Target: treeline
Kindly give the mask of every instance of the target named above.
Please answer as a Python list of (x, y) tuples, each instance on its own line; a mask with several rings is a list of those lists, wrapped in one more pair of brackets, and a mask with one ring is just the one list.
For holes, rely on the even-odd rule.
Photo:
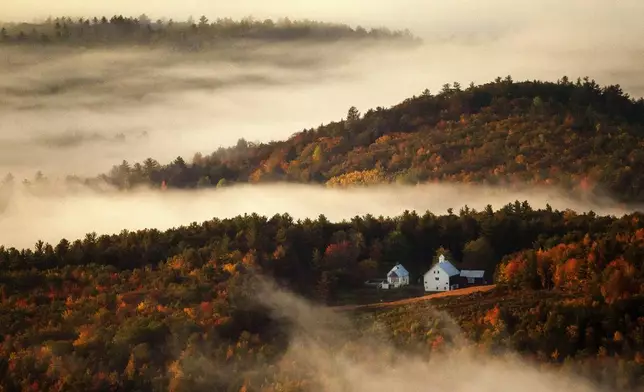
[(0, 43), (15, 45), (34, 44), (43, 45), (104, 46), (122, 45), (167, 46), (183, 49), (200, 50), (210, 48), (221, 42), (228, 42), (233, 39), (240, 39), (278, 41), (309, 40), (324, 42), (349, 39), (347, 40), (392, 40), (414, 42), (419, 40), (408, 31), (392, 31), (386, 28), (376, 28), (366, 29), (360, 26), (353, 28), (347, 25), (305, 20), (292, 20), (288, 18), (259, 20), (248, 17), (240, 20), (233, 20), (229, 18), (219, 18), (215, 21), (211, 21), (205, 16), (201, 16), (199, 20), (175, 21), (171, 19), (161, 19), (154, 21), (145, 15), (135, 18), (117, 15), (110, 17), (95, 17), (74, 19), (66, 17), (49, 18), (46, 22), (36, 24), (22, 23), (3, 26), (0, 31)]
[(345, 119), (295, 134), (285, 142), (253, 143), (240, 139), (236, 146), (220, 149), (208, 155), (196, 154), (190, 161), (180, 157), (165, 165), (151, 158), (139, 163), (122, 162), (106, 174), (93, 179), (68, 178), (72, 182), (96, 187), (106, 182), (122, 190), (140, 186), (179, 188), (215, 187), (237, 182), (262, 183), (280, 181), (303, 183), (325, 183), (331, 186), (362, 185), (393, 182), (411, 184), (440, 181), (484, 184), (557, 186), (569, 190), (590, 194), (600, 190), (623, 202), (640, 202), (644, 200), (644, 177), (636, 170), (644, 164), (644, 101), (631, 99), (618, 85), (602, 87), (588, 78), (571, 81), (565, 77), (555, 83), (534, 81), (515, 82), (509, 77), (482, 85), (463, 88), (457, 83), (445, 85), (436, 96), (427, 91), (389, 109), (377, 108), (361, 115), (356, 107), (350, 108)]
[[(595, 256), (603, 261), (593, 267), (597, 279), (615, 259), (625, 269), (625, 262), (639, 274), (630, 276), (637, 281), (642, 277), (641, 253), (637, 249), (644, 225), (637, 213), (620, 219), (597, 216), (593, 213), (578, 215), (572, 211), (534, 210), (525, 202), (515, 202), (495, 212), (490, 206), (479, 213), (466, 207), (456, 214), (449, 210), (449, 214), (441, 216), (408, 212), (395, 218), (356, 217), (350, 221), (332, 223), (322, 215), (316, 220), (295, 221), (287, 214), (268, 218), (253, 214), (222, 220), (216, 219), (162, 232), (152, 229), (109, 235), (87, 234), (84, 239), (71, 240), (63, 239), (57, 244), (37, 242), (33, 249), (19, 249), (0, 247), (0, 268), (7, 271), (47, 270), (69, 266), (90, 265), (108, 266), (121, 270), (141, 269), (169, 261), (190, 268), (200, 268), (210, 263), (217, 265), (242, 263), (250, 265), (302, 294), (324, 300), (332, 300), (336, 292), (360, 287), (365, 280), (383, 276), (395, 263), (403, 263), (416, 281), (430, 266), (437, 253), (449, 252), (455, 263), (462, 267), (486, 270), (490, 281), (502, 258), (520, 251), (554, 252), (556, 245), (584, 241), (597, 250)], [(540, 267), (546, 277), (555, 276), (554, 266), (568, 259), (554, 258), (558, 262)], [(499, 274), (501, 281), (511, 280), (510, 267), (504, 267)], [(626, 239), (625, 243), (635, 247), (626, 249), (615, 245), (615, 238)], [(553, 286), (549, 283), (544, 283), (546, 289)]]

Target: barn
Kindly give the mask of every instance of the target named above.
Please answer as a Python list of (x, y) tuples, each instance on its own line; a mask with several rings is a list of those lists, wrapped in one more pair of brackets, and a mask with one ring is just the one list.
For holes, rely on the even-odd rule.
[(424, 290), (430, 292), (440, 292), (453, 290), (459, 288), (460, 280), (461, 279), (460, 272), (457, 268), (442, 255), (441, 255), (438, 262), (424, 274), (423, 280), (424, 284)]

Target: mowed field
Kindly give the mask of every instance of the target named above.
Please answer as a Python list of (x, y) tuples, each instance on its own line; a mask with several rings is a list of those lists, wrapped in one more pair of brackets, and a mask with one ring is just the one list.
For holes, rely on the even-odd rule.
[(482, 292), (487, 292), (493, 290), (497, 285), (486, 285), (484, 286), (478, 286), (461, 289), (415, 297), (402, 299), (393, 301), (372, 303), (360, 305), (352, 305), (334, 306), (330, 308), (339, 311), (344, 311), (366, 309), (371, 309), (391, 307), (406, 305), (412, 303), (425, 301), (433, 299), (448, 297), (461, 296)]

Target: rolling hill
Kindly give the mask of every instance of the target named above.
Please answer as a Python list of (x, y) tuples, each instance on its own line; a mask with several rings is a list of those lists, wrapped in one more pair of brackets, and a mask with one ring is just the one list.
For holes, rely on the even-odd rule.
[(105, 181), (122, 189), (143, 185), (189, 188), (219, 186), (238, 182), (260, 183), (281, 181), (326, 184), (330, 186), (364, 185), (394, 182), (408, 184), (431, 182), (451, 182), (516, 186), (556, 186), (574, 192), (599, 195), (607, 194), (622, 202), (640, 202), (644, 200), (644, 182), (637, 168), (644, 166), (644, 100), (633, 100), (617, 86), (602, 87), (587, 78), (573, 82), (564, 77), (556, 83), (533, 81), (515, 82), (509, 77), (482, 85), (463, 88), (457, 83), (445, 85), (440, 93), (433, 95), (428, 91), (388, 109), (376, 108), (361, 115), (355, 107), (350, 108), (345, 119), (294, 134), (289, 140), (266, 143), (251, 143), (241, 138), (235, 147), (221, 149), (209, 155), (196, 154), (190, 162), (181, 157), (164, 165), (151, 158), (139, 163), (122, 162), (106, 174), (94, 179), (68, 179), (90, 185)]

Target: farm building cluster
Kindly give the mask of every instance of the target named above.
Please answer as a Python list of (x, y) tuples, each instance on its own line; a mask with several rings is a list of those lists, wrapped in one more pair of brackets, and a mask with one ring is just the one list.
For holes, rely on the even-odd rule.
[[(468, 270), (464, 269), (460, 270), (442, 255), (440, 255), (438, 262), (431, 267), (423, 276), (423, 284), (425, 292), (442, 292), (467, 287), (487, 284), (484, 270)], [(388, 273), (385, 280), (373, 282), (381, 289), (396, 289), (410, 284), (410, 274), (401, 264), (397, 264)]]

